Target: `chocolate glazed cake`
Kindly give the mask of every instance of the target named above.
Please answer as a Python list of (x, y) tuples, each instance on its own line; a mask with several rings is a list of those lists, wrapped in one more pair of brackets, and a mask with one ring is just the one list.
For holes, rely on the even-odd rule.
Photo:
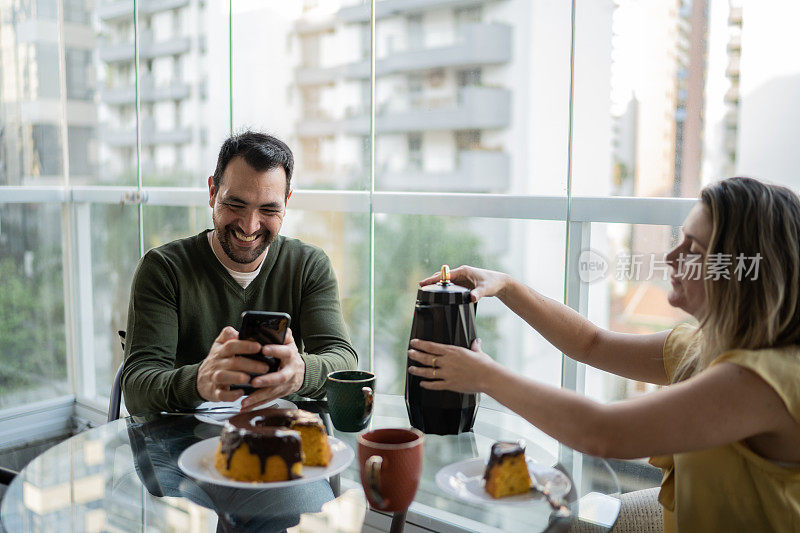
[(498, 498), (527, 492), (530, 488), (531, 481), (526, 462), (524, 446), (518, 442), (496, 442), (492, 446), (489, 460), (484, 475), (486, 491), (494, 498)]
[(283, 481), (302, 477), (302, 464), (327, 466), (331, 456), (330, 449), (321, 419), (315, 414), (300, 410), (280, 409), (263, 409), (237, 415), (227, 421), (221, 435), (215, 458), (215, 468), (227, 477), (242, 481)]

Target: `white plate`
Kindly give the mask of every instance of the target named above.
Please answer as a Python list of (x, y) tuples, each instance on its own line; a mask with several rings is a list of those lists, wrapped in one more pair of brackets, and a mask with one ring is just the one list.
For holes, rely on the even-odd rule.
[[(463, 500), (475, 503), (521, 505), (528, 505), (538, 501), (545, 502), (543, 496), (535, 491), (496, 499), (486, 492), (483, 477), (486, 465), (486, 460), (478, 457), (448, 465), (439, 470), (435, 477), (437, 485), (444, 491)], [(527, 458), (527, 464), (530, 474), (549, 490), (552, 497), (561, 498), (568, 494), (571, 486), (569, 478), (563, 473), (553, 468), (537, 463), (532, 458)]]
[(354, 452), (351, 447), (339, 439), (329, 436), (328, 438), (333, 455), (327, 467), (317, 466), (303, 466), (301, 478), (286, 481), (274, 482), (246, 482), (229, 479), (217, 471), (214, 465), (215, 453), (218, 445), (219, 437), (210, 438), (196, 443), (184, 450), (179, 457), (178, 466), (186, 474), (198, 480), (214, 484), (238, 488), (257, 489), (277, 488), (302, 484), (327, 478), (344, 470), (354, 460)]
[[(196, 409), (208, 409), (213, 408), (221, 412), (217, 413), (213, 412), (195, 414), (195, 418), (205, 423), (222, 426), (227, 419), (235, 415), (232, 411), (239, 412), (241, 408), (242, 396), (236, 400), (232, 402), (205, 402), (199, 405)], [(294, 403), (283, 399), (278, 399), (266, 405), (259, 406), (258, 409), (267, 408), (296, 409), (297, 407)]]

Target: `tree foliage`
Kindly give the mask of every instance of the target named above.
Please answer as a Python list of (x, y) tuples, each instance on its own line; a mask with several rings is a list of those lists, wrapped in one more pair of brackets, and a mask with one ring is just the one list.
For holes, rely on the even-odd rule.
[(0, 279), (4, 288), (0, 293), (0, 398), (14, 390), (32, 386), (48, 385), (54, 381), (66, 382), (66, 347), (64, 323), (63, 293), (60, 274), (40, 267), (49, 263), (34, 259), (32, 271), (27, 274), (22, 261), (12, 257), (5, 257), (0, 262)]
[[(375, 227), (375, 359), (380, 366), (377, 371), (391, 374), (378, 377), (385, 384), (390, 383), (390, 390), (382, 389), (384, 393), (401, 393), (404, 387), (406, 356), (419, 280), (433, 274), (445, 263), (454, 268), (463, 264), (470, 264), (488, 268), (494, 268), (494, 261), (483, 253), (483, 241), (477, 231), (469, 225), (466, 219), (410, 215), (406, 216), (377, 217)], [(484, 343), (493, 341), (497, 336), (496, 317), (483, 315), (479, 312), (477, 318), (477, 330)], [(352, 329), (353, 338), (358, 346), (368, 346), (368, 324), (347, 317)], [(368, 264), (362, 264), (355, 279), (368, 280)], [(368, 305), (366, 290), (360, 299), (352, 299), (351, 307)], [(368, 246), (368, 238), (363, 238), (359, 246)], [(359, 256), (366, 255), (359, 251)]]

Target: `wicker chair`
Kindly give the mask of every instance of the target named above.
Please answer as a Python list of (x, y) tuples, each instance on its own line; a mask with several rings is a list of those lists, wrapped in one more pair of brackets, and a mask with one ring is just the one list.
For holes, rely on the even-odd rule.
[[(663, 529), (663, 517), (662, 508), (657, 499), (659, 487), (624, 493), (621, 497), (621, 506), (619, 516), (612, 529), (613, 533), (661, 533)], [(590, 533), (603, 530), (602, 528), (586, 522), (576, 521), (569, 528), (569, 533)]]

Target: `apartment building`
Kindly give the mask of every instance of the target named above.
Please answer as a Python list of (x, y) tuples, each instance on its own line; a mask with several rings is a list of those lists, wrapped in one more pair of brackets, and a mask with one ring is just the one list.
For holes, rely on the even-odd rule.
[[(4, 0), (0, 4), (0, 123), (3, 133), (0, 139), (0, 185), (41, 185), (62, 184), (67, 171), (73, 184), (84, 181), (97, 171), (97, 149), (95, 141), (98, 113), (94, 103), (95, 87), (95, 72), (92, 55), (97, 43), (91, 23), (91, 13), (84, 0), (69, 0), (62, 3), (64, 25), (59, 27), (59, 5), (55, 2), (20, 2)], [(64, 64), (60, 60), (59, 40), (63, 40)], [(63, 166), (66, 154), (71, 162), (68, 170)]]
[[(209, 142), (206, 121), (197, 119), (207, 112), (207, 87), (206, 2), (202, 0), (144, 0), (137, 3), (137, 15), (139, 19), (138, 52), (139, 87), (135, 85), (137, 66), (135, 62), (133, 13), (131, 1), (116, 0), (99, 3), (96, 8), (100, 37), (97, 53), (100, 74), (98, 108), (102, 123), (98, 134), (103, 180), (129, 183), (137, 165), (137, 132), (141, 140), (143, 180), (148, 184), (191, 185), (198, 181), (193, 173), (201, 170), (198, 164), (206, 154)], [(141, 118), (138, 133), (136, 129), (136, 97), (138, 89)]]

